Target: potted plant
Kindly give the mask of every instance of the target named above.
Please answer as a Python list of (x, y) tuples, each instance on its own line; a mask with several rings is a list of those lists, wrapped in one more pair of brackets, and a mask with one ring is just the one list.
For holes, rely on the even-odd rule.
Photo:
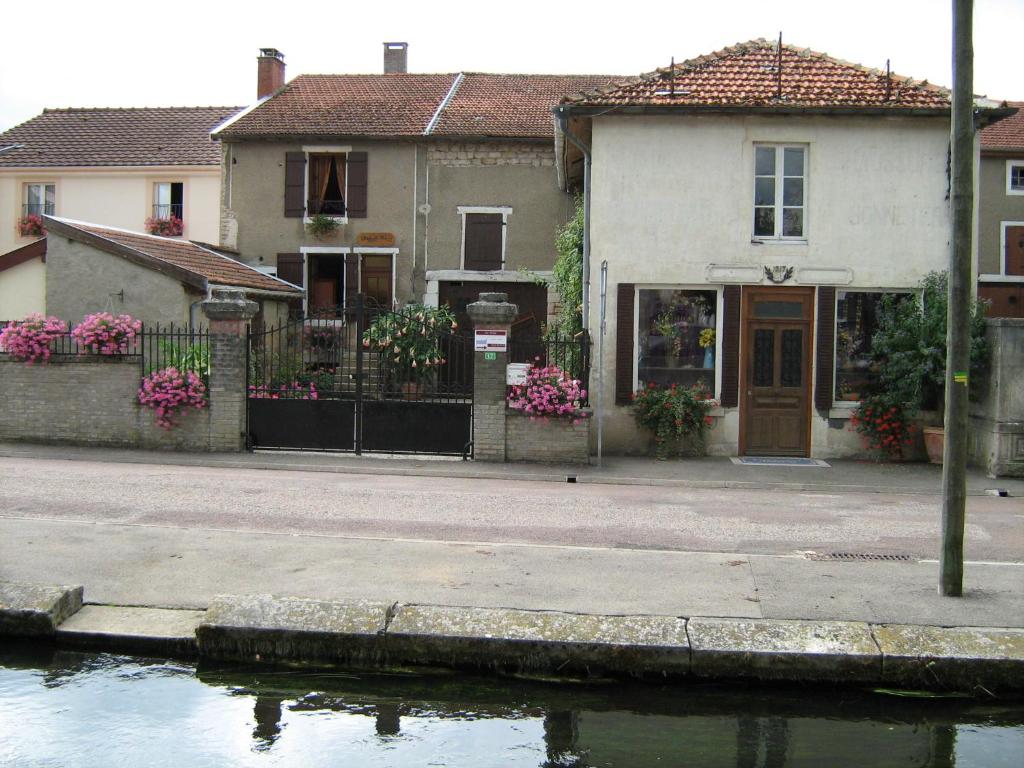
[(705, 350), (704, 361), (704, 368), (710, 369), (714, 367), (714, 350), (716, 339), (716, 331), (712, 328), (705, 328), (700, 332), (699, 339), (699, 346)]
[(146, 231), (150, 234), (167, 237), (175, 237), (183, 235), (183, 220), (173, 214), (168, 217), (150, 217), (146, 219), (145, 224)]
[(27, 315), (23, 320), (10, 323), (0, 331), (0, 351), (5, 352), (16, 360), (24, 361), (30, 365), (36, 362), (47, 362), (52, 354), (51, 346), (54, 341), (67, 333), (67, 323), (54, 316), (45, 317), (39, 313)]
[(528, 371), (526, 384), (512, 386), (507, 399), (509, 408), (520, 412), (532, 418), (547, 419), (553, 417), (559, 417), (575, 421), (582, 416), (581, 403), (587, 392), (580, 381), (570, 377), (568, 373), (555, 365), (542, 367), (534, 366)]
[(25, 237), (40, 237), (45, 235), (46, 231), (44, 226), (42, 217), (38, 214), (29, 214), (18, 219), (17, 228), (20, 236)]
[(323, 214), (316, 214), (310, 217), (306, 225), (306, 230), (318, 240), (322, 240), (334, 234), (337, 230), (339, 226), (338, 220), (331, 216)]
[(683, 447), (683, 440), (687, 441), (691, 450), (696, 453), (703, 453), (706, 429), (714, 423), (710, 412), (718, 404), (701, 383), (691, 387), (680, 387), (674, 384), (668, 387), (659, 387), (652, 382), (645, 388), (632, 394), (635, 418), (640, 425), (654, 432), (657, 459), (664, 460)]
[(132, 341), (142, 331), (142, 322), (126, 314), (115, 316), (107, 312), (101, 312), (88, 315), (71, 332), (71, 336), (85, 349), (100, 355), (120, 355), (127, 354)]
[[(946, 370), (947, 300), (947, 274), (943, 272), (930, 272), (923, 279), (918, 293), (901, 297), (890, 295), (883, 298), (878, 315), (878, 325), (872, 340), (871, 354), (879, 374), (876, 394), (884, 394), (890, 406), (898, 405), (909, 418), (923, 409), (944, 412), (944, 393)], [(985, 335), (985, 302), (977, 299), (971, 307), (970, 322), (971, 347), (969, 381), (974, 381), (983, 373), (987, 365), (989, 351)], [(932, 463), (941, 463), (944, 438), (944, 426), (923, 428), (925, 445)], [(860, 418), (866, 418), (865, 403), (873, 403), (869, 392), (855, 413)]]
[(457, 329), (458, 325), (452, 312), (447, 306), (430, 307), (420, 304), (410, 304), (401, 312), (383, 312), (375, 317), (363, 335), (363, 347), (381, 353), (382, 368), (389, 380), (409, 396), (418, 396), (437, 368), (446, 362), (440, 344), (441, 338)]

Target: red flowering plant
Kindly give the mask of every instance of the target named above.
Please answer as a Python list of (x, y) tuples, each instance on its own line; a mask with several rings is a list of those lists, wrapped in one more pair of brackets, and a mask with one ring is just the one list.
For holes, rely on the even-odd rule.
[(0, 351), (4, 351), (16, 360), (21, 360), (31, 365), (36, 362), (47, 362), (51, 355), (51, 345), (53, 341), (67, 333), (67, 323), (53, 316), (45, 317), (39, 313), (27, 315), (24, 320), (10, 323), (0, 331)]
[(42, 216), (38, 214), (29, 214), (18, 219), (17, 228), (20, 236), (25, 237), (40, 237), (46, 234)]
[(151, 372), (143, 378), (138, 393), (138, 400), (141, 405), (154, 409), (157, 425), (168, 430), (177, 424), (175, 420), (184, 409), (189, 407), (200, 409), (206, 406), (206, 387), (198, 374), (194, 372), (181, 372), (174, 366)]
[(126, 314), (115, 316), (107, 312), (101, 312), (88, 315), (71, 332), (71, 336), (85, 349), (101, 355), (120, 355), (127, 354), (132, 340), (141, 332), (142, 323)]
[(904, 449), (912, 443), (917, 427), (911, 423), (911, 411), (893, 395), (880, 393), (865, 397), (851, 416), (850, 427), (859, 433), (866, 447), (884, 454), (891, 458), (902, 458)]
[(550, 365), (542, 367), (533, 366), (528, 373), (526, 383), (512, 386), (507, 399), (509, 407), (533, 418), (547, 419), (553, 417), (572, 419), (575, 424), (582, 418), (582, 402), (586, 396), (586, 391), (579, 380), (573, 379), (558, 366)]
[(639, 390), (632, 395), (635, 417), (640, 426), (650, 430), (654, 433), (657, 459), (664, 460), (681, 449), (684, 439), (689, 443), (689, 448), (698, 453), (703, 452), (706, 431), (713, 423), (712, 410), (718, 404), (702, 383), (689, 387), (681, 387), (673, 384), (668, 387), (660, 387), (652, 382), (644, 389)]
[(145, 224), (146, 231), (150, 234), (168, 237), (174, 237), (182, 235), (183, 231), (183, 220), (173, 214), (167, 217), (150, 217), (146, 219)]

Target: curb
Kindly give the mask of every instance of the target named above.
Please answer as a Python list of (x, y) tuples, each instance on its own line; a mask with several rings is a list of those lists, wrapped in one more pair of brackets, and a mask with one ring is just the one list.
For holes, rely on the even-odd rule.
[(1024, 628), (947, 628), (834, 621), (761, 620), (704, 617), (622, 616), (361, 601), (341, 602), (270, 596), (218, 596), (205, 611), (161, 608), (89, 605), (62, 615), (81, 600), (82, 588), (0, 583), (0, 635), (51, 635), (59, 644), (96, 650), (247, 662), (305, 662), (338, 664), (361, 668), (419, 665), (557, 677), (627, 676), (642, 679), (735, 679), (891, 686), (992, 695), (1024, 691)]

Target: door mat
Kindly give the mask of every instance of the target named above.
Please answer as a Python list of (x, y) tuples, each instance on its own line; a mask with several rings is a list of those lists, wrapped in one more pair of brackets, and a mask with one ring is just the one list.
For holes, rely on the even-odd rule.
[(799, 457), (763, 457), (749, 456), (747, 457), (731, 457), (731, 461), (735, 464), (739, 465), (756, 466), (786, 466), (817, 467), (830, 468), (829, 464), (822, 460)]

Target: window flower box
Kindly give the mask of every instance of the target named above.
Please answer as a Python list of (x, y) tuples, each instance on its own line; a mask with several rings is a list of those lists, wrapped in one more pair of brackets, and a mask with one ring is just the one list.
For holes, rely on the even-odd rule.
[(19, 235), (23, 237), (43, 237), (46, 233), (42, 217), (42, 215), (32, 213), (22, 217), (18, 220), (17, 227)]
[(182, 219), (172, 214), (166, 218), (162, 217), (150, 217), (146, 219), (145, 226), (146, 230), (149, 234), (167, 237), (175, 237), (183, 235), (183, 223)]

